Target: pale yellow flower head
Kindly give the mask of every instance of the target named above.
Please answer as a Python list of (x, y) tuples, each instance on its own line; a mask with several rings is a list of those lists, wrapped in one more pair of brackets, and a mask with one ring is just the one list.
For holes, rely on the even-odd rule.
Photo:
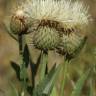
[[(65, 53), (67, 52), (69, 54), (73, 54), (74, 51), (82, 45), (83, 39), (84, 38), (86, 37), (86, 33), (85, 31), (86, 27), (89, 27), (90, 21), (91, 16), (89, 15), (88, 10), (88, 6), (84, 5), (83, 2), (77, 1), (72, 2), (71, 0), (28, 0), (24, 2), (17, 8), (20, 9), (18, 12), (17, 10), (17, 15), (21, 15), (22, 13), (23, 12), (31, 19), (29, 19), (30, 23), (30, 27), (28, 27), (28, 31), (32, 32), (32, 44), (37, 48), (46, 50), (53, 49), (59, 49)], [(22, 10), (24, 11), (20, 11), (20, 10)], [(17, 27), (15, 28), (14, 26), (15, 30)], [(82, 34), (83, 33), (85, 34)]]
[(50, 20), (59, 22), (63, 27), (65, 29), (77, 28), (82, 29), (88, 25), (89, 24), (90, 16), (88, 12), (88, 6), (84, 5), (83, 2), (77, 1), (73, 2), (70, 0), (57, 0), (59, 1), (55, 0), (29, 0), (29, 2), (25, 3), (22, 4), (24, 10), (29, 13), (32, 18), (34, 19), (43, 20)]

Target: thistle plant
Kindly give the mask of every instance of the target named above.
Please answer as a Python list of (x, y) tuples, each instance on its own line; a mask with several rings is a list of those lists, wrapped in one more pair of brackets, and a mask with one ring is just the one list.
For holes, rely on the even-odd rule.
[[(60, 96), (64, 96), (64, 90), (67, 72), (67, 65), (71, 59), (76, 57), (79, 53), (83, 47), (86, 41), (87, 36), (86, 33), (85, 29), (89, 26), (90, 16), (88, 12), (88, 7), (84, 6), (82, 2), (76, 1), (75, 2), (63, 0), (58, 1), (56, 0), (30, 0), (22, 3), (15, 13), (12, 14), (10, 21), (10, 33), (15, 35), (19, 38), (18, 39), (20, 54), (20, 59), (21, 59), (19, 71), (19, 78), (23, 84), (22, 85), (22, 89), (23, 95), (21, 94), (20, 96), (25, 96), (26, 91), (29, 92), (30, 96), (47, 96), (51, 95), (53, 87), (55, 89), (57, 88), (55, 87), (54, 87), (56, 80), (58, 77), (61, 69), (64, 77), (62, 81), (61, 88), (61, 92)], [(56, 67), (56, 63), (51, 70), (47, 72), (48, 58), (48, 52), (51, 50), (55, 52), (56, 52), (64, 57), (64, 64), (60, 64)], [(29, 87), (27, 83), (28, 79), (27, 72), (27, 68), (29, 64), (32, 69), (32, 75), (37, 75), (36, 73), (38, 69), (38, 64), (40, 67), (40, 79), (39, 84), (35, 85), (35, 84), (34, 80), (35, 76), (31, 76), (33, 77), (32, 85), (34, 86)], [(36, 64), (33, 64), (33, 63), (30, 57), (31, 52), (30, 54), (29, 46), (33, 46), (37, 49), (41, 51), (41, 55), (38, 59)], [(87, 73), (83, 75), (84, 79), (80, 78), (80, 79), (77, 83), (82, 83), (81, 86), (78, 84), (77, 88), (82, 88), (82, 87), (86, 78), (88, 77), (89, 71)], [(26, 41), (26, 35), (30, 34), (30, 43), (29, 45)], [(79, 90), (78, 94), (79, 96), (80, 90)], [(73, 95), (71, 96), (77, 96), (78, 95)], [(14, 64), (12, 64), (13, 66), (14, 68)], [(35, 67), (31, 67), (34, 65)], [(24, 53), (28, 52), (27, 53), (27, 54)], [(32, 90), (31, 91), (31, 92), (28, 91)], [(71, 93), (74, 94), (74, 93), (75, 92)], [(54, 93), (53, 96), (55, 96)]]

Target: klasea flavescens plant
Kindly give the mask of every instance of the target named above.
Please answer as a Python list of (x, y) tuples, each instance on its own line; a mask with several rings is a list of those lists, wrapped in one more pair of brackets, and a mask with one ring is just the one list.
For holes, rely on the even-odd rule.
[[(53, 88), (56, 95), (56, 87), (54, 87), (55, 83), (58, 78), (61, 69), (62, 71), (63, 77), (64, 77), (62, 81), (61, 88), (60, 96), (64, 96), (64, 87), (66, 82), (67, 69), (67, 65), (69, 62), (74, 56), (74, 59), (78, 53), (79, 55), (79, 53), (83, 47), (86, 41), (87, 35), (86, 28), (89, 27), (90, 23), (91, 17), (88, 11), (88, 7), (83, 4), (83, 2), (77, 1), (72, 2), (71, 0), (44, 0), (29, 0), (22, 2), (13, 14), (11, 14), (11, 17), (9, 25), (10, 27), (10, 33), (15, 35), (18, 37), (19, 45), (20, 57), (21, 61), (20, 62), (20, 66), (18, 66), (13, 63), (12, 64), (13, 68), (16, 70), (17, 76), (21, 82), (22, 84), (22, 90), (20, 94), (22, 94), (19, 96), (26, 96), (26, 92), (29, 92), (30, 96), (47, 96), (51, 95), (51, 93), (55, 96), (52, 92)], [(56, 66), (56, 63), (53, 67), (49, 72), (47, 67), (48, 63), (48, 53), (50, 50), (54, 51), (63, 56), (64, 56), (65, 61), (64, 63), (66, 64), (60, 64)], [(72, 94), (78, 94), (78, 96), (79, 96), (85, 80), (86, 80), (90, 72), (89, 71), (83, 75), (78, 81), (76, 85), (77, 90), (72, 92)], [(33, 47), (41, 51), (41, 54), (38, 59), (35, 65), (31, 59), (31, 54), (29, 48), (31, 46), (35, 46)], [(26, 83), (28, 83), (28, 76), (27, 71), (28, 65), (30, 65), (32, 73), (32, 86), (30, 86)], [(36, 86), (35, 83), (35, 76), (37, 75), (38, 67), (39, 66), (40, 66), (40, 70), (39, 75), (40, 79), (38, 84)], [(29, 43), (27, 42), (26, 41), (26, 36), (29, 35)], [(20, 72), (17, 72), (17, 68), (18, 70)]]

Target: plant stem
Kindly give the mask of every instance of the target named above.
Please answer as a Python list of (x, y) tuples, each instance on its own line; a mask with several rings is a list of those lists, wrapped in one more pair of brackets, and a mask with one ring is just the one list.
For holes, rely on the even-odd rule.
[(52, 91), (51, 96), (57, 96), (57, 92), (56, 87), (55, 85)]
[(64, 96), (64, 90), (66, 81), (67, 73), (67, 69), (68, 61), (66, 59), (64, 64), (62, 64), (62, 72), (63, 78), (61, 84), (61, 89), (60, 96)]
[[(20, 77), (22, 81), (23, 79), (22, 84), (22, 92), (23, 96), (25, 96), (25, 92), (27, 87), (26, 78), (26, 71), (25, 73), (26, 69), (25, 63), (23, 55), (25, 44), (25, 40), (23, 39), (25, 39), (24, 35), (19, 35), (19, 48), (20, 62)], [(21, 96), (22, 96), (22, 95), (21, 94)]]
[(88, 96), (95, 96), (94, 92), (96, 92), (94, 90), (95, 88), (93, 84), (94, 84), (94, 81), (91, 77), (89, 80), (89, 86), (90, 84), (89, 89), (90, 89), (89, 92)]
[(48, 53), (44, 51), (41, 52), (41, 56), (40, 69), (40, 80), (41, 80), (45, 77), (46, 69), (48, 61)]

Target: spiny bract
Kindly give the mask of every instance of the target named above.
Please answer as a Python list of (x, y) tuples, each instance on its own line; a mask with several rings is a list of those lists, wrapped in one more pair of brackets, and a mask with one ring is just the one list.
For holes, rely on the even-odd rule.
[(49, 49), (53, 49), (58, 46), (59, 42), (59, 36), (58, 32), (54, 29), (46, 27), (42, 27), (40, 28), (35, 32), (34, 33), (33, 40), (35, 41), (33, 41), (36, 47), (41, 49), (41, 48), (46, 50)]

